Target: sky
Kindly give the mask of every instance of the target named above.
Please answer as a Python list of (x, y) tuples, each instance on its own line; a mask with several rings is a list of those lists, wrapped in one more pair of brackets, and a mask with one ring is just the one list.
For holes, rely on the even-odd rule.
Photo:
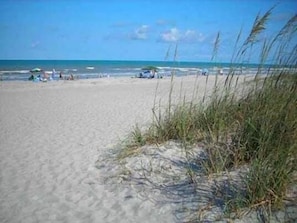
[[(273, 6), (277, 4), (271, 16), (264, 35), (268, 36), (280, 29), (297, 11), (297, 0), (291, 0), (96, 0), (0, 0), (0, 59), (41, 59), (64, 60), (143, 60), (158, 61), (171, 60), (205, 62), (210, 61), (213, 51), (215, 41), (218, 31), (220, 35), (220, 44), (215, 58), (220, 62), (226, 62), (230, 61), (238, 33), (242, 30), (242, 38), (247, 37), (257, 14), (262, 15)], [(177, 46), (177, 54), (174, 53)]]

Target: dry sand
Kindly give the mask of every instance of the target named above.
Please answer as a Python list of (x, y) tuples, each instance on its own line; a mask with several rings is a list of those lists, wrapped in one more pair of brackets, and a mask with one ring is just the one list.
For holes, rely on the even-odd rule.
[[(66, 81), (54, 81), (45, 83), (23, 82), (0, 82), (0, 181), (0, 223), (35, 222), (137, 222), (179, 222), (176, 206), (185, 201), (177, 201), (161, 196), (153, 187), (147, 191), (141, 191), (133, 185), (127, 185), (114, 183), (107, 183), (103, 180), (111, 174), (113, 167), (106, 167), (105, 155), (114, 150), (116, 144), (124, 140), (131, 131), (137, 122), (140, 127), (146, 127), (152, 120), (152, 110), (154, 103), (163, 105), (167, 104), (171, 83), (170, 78), (158, 79), (112, 78)], [(199, 97), (204, 96), (206, 77), (187, 76), (174, 79), (173, 98), (178, 100), (184, 96), (193, 97), (193, 87), (198, 85), (198, 90), (195, 94)], [(206, 91), (209, 92), (215, 81), (215, 77), (209, 77)], [(219, 82), (223, 83), (225, 77), (219, 76)], [(139, 165), (139, 161), (135, 160), (135, 166)]]
[[(55, 81), (44, 83), (22, 82), (0, 82), (0, 159), (0, 222), (156, 222), (174, 222), (174, 216), (170, 206), (157, 206), (154, 202), (144, 199), (129, 188), (123, 188), (119, 185), (110, 188), (102, 183), (100, 172), (95, 166), (95, 162), (115, 144), (124, 139), (136, 123), (142, 126), (151, 121), (154, 98), (168, 101), (168, 94), (170, 87), (170, 78), (148, 80), (144, 79), (124, 78), (108, 78), (102, 79), (67, 81)], [(190, 95), (195, 81), (195, 77), (176, 78), (175, 84), (176, 94), (178, 98), (180, 84)], [(205, 77), (201, 77), (200, 82), (205, 84)]]

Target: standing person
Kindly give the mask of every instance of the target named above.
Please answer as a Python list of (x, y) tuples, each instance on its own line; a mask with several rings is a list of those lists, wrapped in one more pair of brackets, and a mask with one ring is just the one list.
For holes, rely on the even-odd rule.
[(56, 74), (55, 69), (52, 70), (52, 74), (51, 77), (53, 81), (55, 78), (55, 72)]
[(222, 67), (219, 71), (219, 74), (222, 75), (223, 75), (223, 71)]
[(150, 73), (149, 77), (147, 78), (154, 78), (155, 76), (155, 70), (151, 70)]
[(47, 81), (48, 77), (48, 75), (44, 70), (43, 72), (43, 81)]
[(59, 77), (61, 79), (63, 79), (62, 72), (60, 72)]

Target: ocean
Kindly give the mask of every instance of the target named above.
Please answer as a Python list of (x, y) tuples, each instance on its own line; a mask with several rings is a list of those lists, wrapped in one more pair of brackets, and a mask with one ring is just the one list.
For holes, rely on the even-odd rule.
[[(224, 73), (228, 73), (231, 64), (227, 63), (216, 63), (194, 62), (183, 62), (161, 61), (129, 61), (107, 60), (28, 60), (0, 60), (0, 81), (28, 80), (31, 75), (30, 70), (35, 68), (39, 68), (50, 75), (54, 69), (57, 75), (61, 72), (64, 77), (72, 74), (80, 79), (110, 77), (135, 77), (142, 71), (141, 69), (146, 66), (153, 66), (158, 67), (159, 75), (166, 76), (170, 76), (173, 71), (175, 75), (179, 76), (188, 75), (194, 75), (201, 74), (202, 71), (206, 69), (210, 75), (218, 73), (220, 69)], [(237, 65), (237, 72), (241, 74), (253, 74), (257, 72), (258, 65), (254, 64), (245, 64), (244, 67)]]

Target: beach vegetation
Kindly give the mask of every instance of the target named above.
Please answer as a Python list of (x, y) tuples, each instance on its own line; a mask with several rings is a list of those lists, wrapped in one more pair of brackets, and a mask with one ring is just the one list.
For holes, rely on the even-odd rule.
[[(193, 184), (199, 184), (195, 179), (197, 169), (190, 167), (199, 162), (208, 176), (244, 167), (246, 171), (240, 177), (242, 182), (240, 186), (231, 185), (233, 196), (224, 196), (224, 207), (226, 213), (237, 212), (243, 208), (256, 209), (260, 207), (270, 212), (284, 207), (284, 202), (288, 197), (289, 188), (296, 187), (297, 179), (297, 91), (297, 48), (296, 41), (297, 14), (290, 18), (279, 32), (269, 38), (259, 38), (266, 28), (274, 8), (274, 6), (265, 13), (256, 17), (254, 23), (248, 36), (242, 40), (242, 30), (238, 34), (231, 63), (236, 62), (249, 62), (255, 46), (261, 49), (257, 74), (240, 83), (239, 78), (232, 67), (225, 79), (223, 86), (219, 85), (216, 79), (211, 97), (206, 97), (206, 89), (202, 100), (197, 102), (194, 91), (192, 100), (187, 100), (183, 96), (178, 104), (173, 104), (172, 98), (173, 84), (175, 76), (173, 71), (171, 77), (172, 86), (169, 92), (168, 105), (166, 110), (159, 109), (160, 105), (156, 105), (153, 109), (153, 120), (151, 126), (145, 131), (141, 131), (137, 125), (134, 130), (130, 150), (125, 147), (127, 157), (131, 154), (127, 152), (148, 144), (160, 144), (172, 140), (181, 142), (187, 152), (188, 161), (193, 164), (188, 166), (188, 172)], [(203, 144), (205, 151), (205, 156), (202, 160), (189, 150), (195, 144)], [(216, 60), (220, 45), (221, 32), (218, 32), (214, 45), (212, 60)], [(174, 55), (175, 60), (177, 53), (177, 46)], [(243, 42), (241, 47), (237, 47), (241, 41)], [(204, 78), (207, 86), (208, 77)], [(268, 62), (272, 66), (267, 69)]]

